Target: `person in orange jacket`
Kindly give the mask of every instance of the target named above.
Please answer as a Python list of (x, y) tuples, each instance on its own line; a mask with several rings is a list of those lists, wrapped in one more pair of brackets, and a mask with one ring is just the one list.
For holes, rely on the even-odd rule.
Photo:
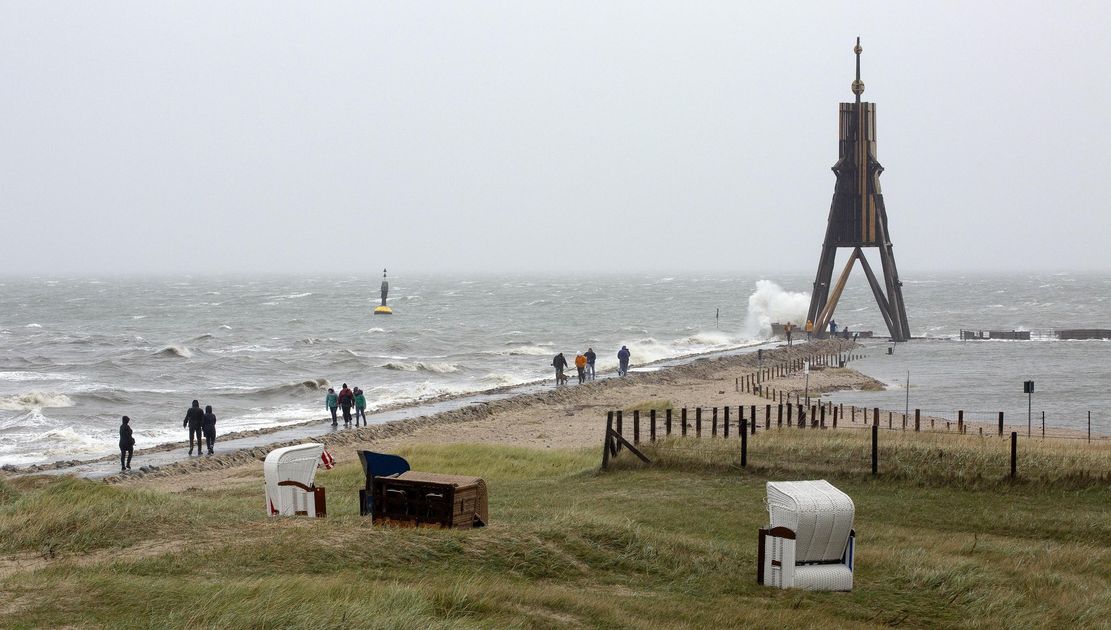
[(585, 369), (587, 364), (587, 357), (580, 351), (575, 358), (575, 363), (578, 375), (578, 380), (580, 384), (584, 383), (586, 379)]
[(805, 325), (805, 330), (808, 342), (811, 339), (813, 331), (814, 326), (813, 321), (808, 319)]

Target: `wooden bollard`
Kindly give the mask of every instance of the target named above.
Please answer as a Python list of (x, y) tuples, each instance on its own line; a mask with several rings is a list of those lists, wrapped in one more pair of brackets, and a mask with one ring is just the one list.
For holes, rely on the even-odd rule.
[(998, 414), (998, 420), (999, 434), (1001, 437), (1004, 433), (1004, 412), (1000, 411)]
[(965, 433), (964, 422), (963, 423), (964, 410), (958, 410), (958, 433), (962, 434)]
[(784, 407), (781, 401), (778, 405), (777, 426), (781, 428), (783, 425), (784, 413), (783, 415)]
[(837, 428), (838, 418), (838, 407), (834, 405), (832, 416), (832, 425), (835, 430)]
[(741, 435), (741, 467), (747, 467), (747, 430), (746, 421), (742, 419), (741, 424), (740, 437)]
[(920, 410), (915, 408), (915, 432), (920, 432)]
[(640, 432), (640, 414), (639, 410), (633, 410), (633, 438), (634, 445), (639, 444)]
[(771, 404), (766, 404), (765, 413), (765, 428), (766, 430), (770, 429), (771, 421)]
[(672, 408), (665, 409), (665, 432), (666, 436), (670, 436), (672, 432)]
[(730, 407), (727, 405), (723, 407), (723, 437), (728, 439), (729, 435), (730, 415)]
[[(616, 426), (615, 430), (618, 434), (623, 436), (623, 410), (617, 410), (616, 421)], [(617, 445), (616, 447), (617, 451), (621, 451), (622, 446), (621, 442), (617, 440)]]
[(789, 403), (786, 405), (787, 417), (787, 426), (790, 427), (792, 426), (792, 421), (793, 405)]
[(873, 423), (871, 433), (872, 440), (871, 461), (872, 475), (877, 477), (878, 473), (878, 424)]
[(685, 438), (687, 435), (688, 430), (687, 413), (687, 408), (681, 408), (681, 435)]
[(718, 432), (718, 408), (713, 406), (712, 411), (712, 424), (711, 422), (712, 429), (711, 433), (712, 437), (716, 437)]
[(701, 437), (702, 423), (702, 409), (700, 406), (695, 408), (695, 421), (696, 437)]
[(797, 404), (797, 426), (801, 429), (805, 429), (807, 421), (805, 409), (802, 404)]
[(650, 412), (650, 441), (654, 442), (656, 441), (657, 427), (656, 410), (651, 408)]
[(756, 432), (757, 418), (757, 409), (756, 405), (751, 405), (751, 431), (754, 436)]
[(812, 428), (818, 428), (818, 410), (820, 407), (820, 405), (811, 405), (810, 410), (810, 424)]
[(826, 412), (826, 408), (824, 404), (820, 408), (820, 421), (819, 426), (824, 429), (826, 424), (825, 420)]
[(1010, 465), (1010, 477), (1013, 481), (1016, 477), (1017, 449), (1017, 432), (1011, 432)]

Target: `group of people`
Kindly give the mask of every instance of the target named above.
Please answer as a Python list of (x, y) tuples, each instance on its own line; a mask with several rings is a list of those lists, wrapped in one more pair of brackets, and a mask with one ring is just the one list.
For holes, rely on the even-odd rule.
[(191, 406), (188, 410), (183, 421), (183, 427), (187, 427), (189, 432), (189, 455), (193, 454), (194, 437), (196, 441), (197, 456), (203, 454), (202, 446), (207, 444), (207, 451), (209, 455), (213, 454), (216, 435), (216, 418), (211, 405), (207, 405), (202, 412), (198, 400), (193, 400)]
[[(792, 337), (796, 327), (793, 323), (789, 322), (784, 325), (784, 332), (789, 346), (792, 345)], [(808, 342), (812, 337), (814, 330), (814, 326), (813, 321), (808, 319), (804, 328)], [(838, 326), (835, 320), (831, 320), (829, 323), (829, 331), (831, 336), (835, 336), (837, 334)]]
[[(337, 395), (333, 387), (328, 389), (325, 401), (326, 408), (330, 411), (332, 419), (332, 426), (338, 426), (337, 412), (341, 409), (345, 427), (350, 426), (353, 419), (355, 426), (359, 426), (359, 419), (362, 419), (363, 426), (367, 426), (366, 409), (366, 399), (363, 391), (359, 387), (349, 388), (345, 382)], [(352, 419), (352, 408), (356, 413)]]
[[(596, 380), (595, 364), (597, 356), (591, 347), (586, 350), (576, 355), (575, 362), (579, 384), (584, 383), (588, 380)], [(567, 360), (562, 352), (553, 357), (552, 364), (556, 371), (556, 386), (568, 383), (569, 377), (563, 372), (568, 366)], [(627, 374), (631, 353), (624, 344), (617, 354), (619, 362), (618, 375), (623, 377)]]

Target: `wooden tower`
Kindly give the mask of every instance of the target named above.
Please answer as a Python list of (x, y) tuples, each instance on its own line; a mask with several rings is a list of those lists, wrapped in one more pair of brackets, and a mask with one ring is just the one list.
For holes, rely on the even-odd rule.
[[(906, 341), (910, 336), (903, 296), (892, 247), (886, 210), (878, 179), (884, 169), (876, 159), (875, 104), (861, 101), (864, 85), (860, 78), (860, 56), (862, 49), (858, 38), (854, 50), (856, 57), (856, 79), (851, 83), (856, 102), (839, 104), (839, 159), (832, 168), (836, 178), (835, 189), (828, 219), (828, 225), (814, 284), (808, 316), (819, 336), (828, 335), (828, 326), (853, 266), (859, 259), (893, 341)], [(851, 248), (852, 252), (835, 285), (830, 285), (838, 248)], [(877, 248), (883, 274), (883, 284), (879, 281), (864, 255), (863, 248)]]

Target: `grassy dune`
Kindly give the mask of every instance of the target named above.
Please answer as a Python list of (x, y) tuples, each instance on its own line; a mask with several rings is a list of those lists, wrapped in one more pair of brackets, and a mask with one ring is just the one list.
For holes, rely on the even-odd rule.
[[(467, 532), (373, 528), (357, 514), (358, 463), (350, 462), (317, 476), (328, 489), (330, 517), (321, 521), (263, 517), (260, 482), (219, 492), (195, 490), (173, 495), (75, 480), (15, 480), (0, 485), (0, 589), (0, 624), (10, 627), (71, 626), (374, 627), (388, 628), (589, 626), (594, 627), (840, 627), (893, 625), (1105, 627), (1111, 617), (1111, 487), (1091, 475), (1050, 474), (1058, 468), (1077, 470), (1107, 462), (1108, 452), (1039, 454), (1028, 463), (1040, 472), (1017, 484), (1000, 481), (993, 448), (966, 439), (967, 453), (949, 444), (941, 465), (928, 447), (918, 456), (897, 457), (892, 437), (890, 476), (873, 481), (859, 466), (864, 434), (768, 433), (753, 439), (748, 471), (736, 468), (736, 442), (672, 442), (651, 450), (658, 465), (642, 468), (623, 453), (610, 473), (596, 472), (600, 451), (541, 451), (491, 446), (421, 446), (403, 451), (415, 469), (483, 475), (491, 488), (492, 527)], [(755, 585), (756, 529), (764, 522), (764, 481), (787, 477), (830, 477), (857, 503), (858, 563), (855, 592), (814, 594), (766, 589)]]

